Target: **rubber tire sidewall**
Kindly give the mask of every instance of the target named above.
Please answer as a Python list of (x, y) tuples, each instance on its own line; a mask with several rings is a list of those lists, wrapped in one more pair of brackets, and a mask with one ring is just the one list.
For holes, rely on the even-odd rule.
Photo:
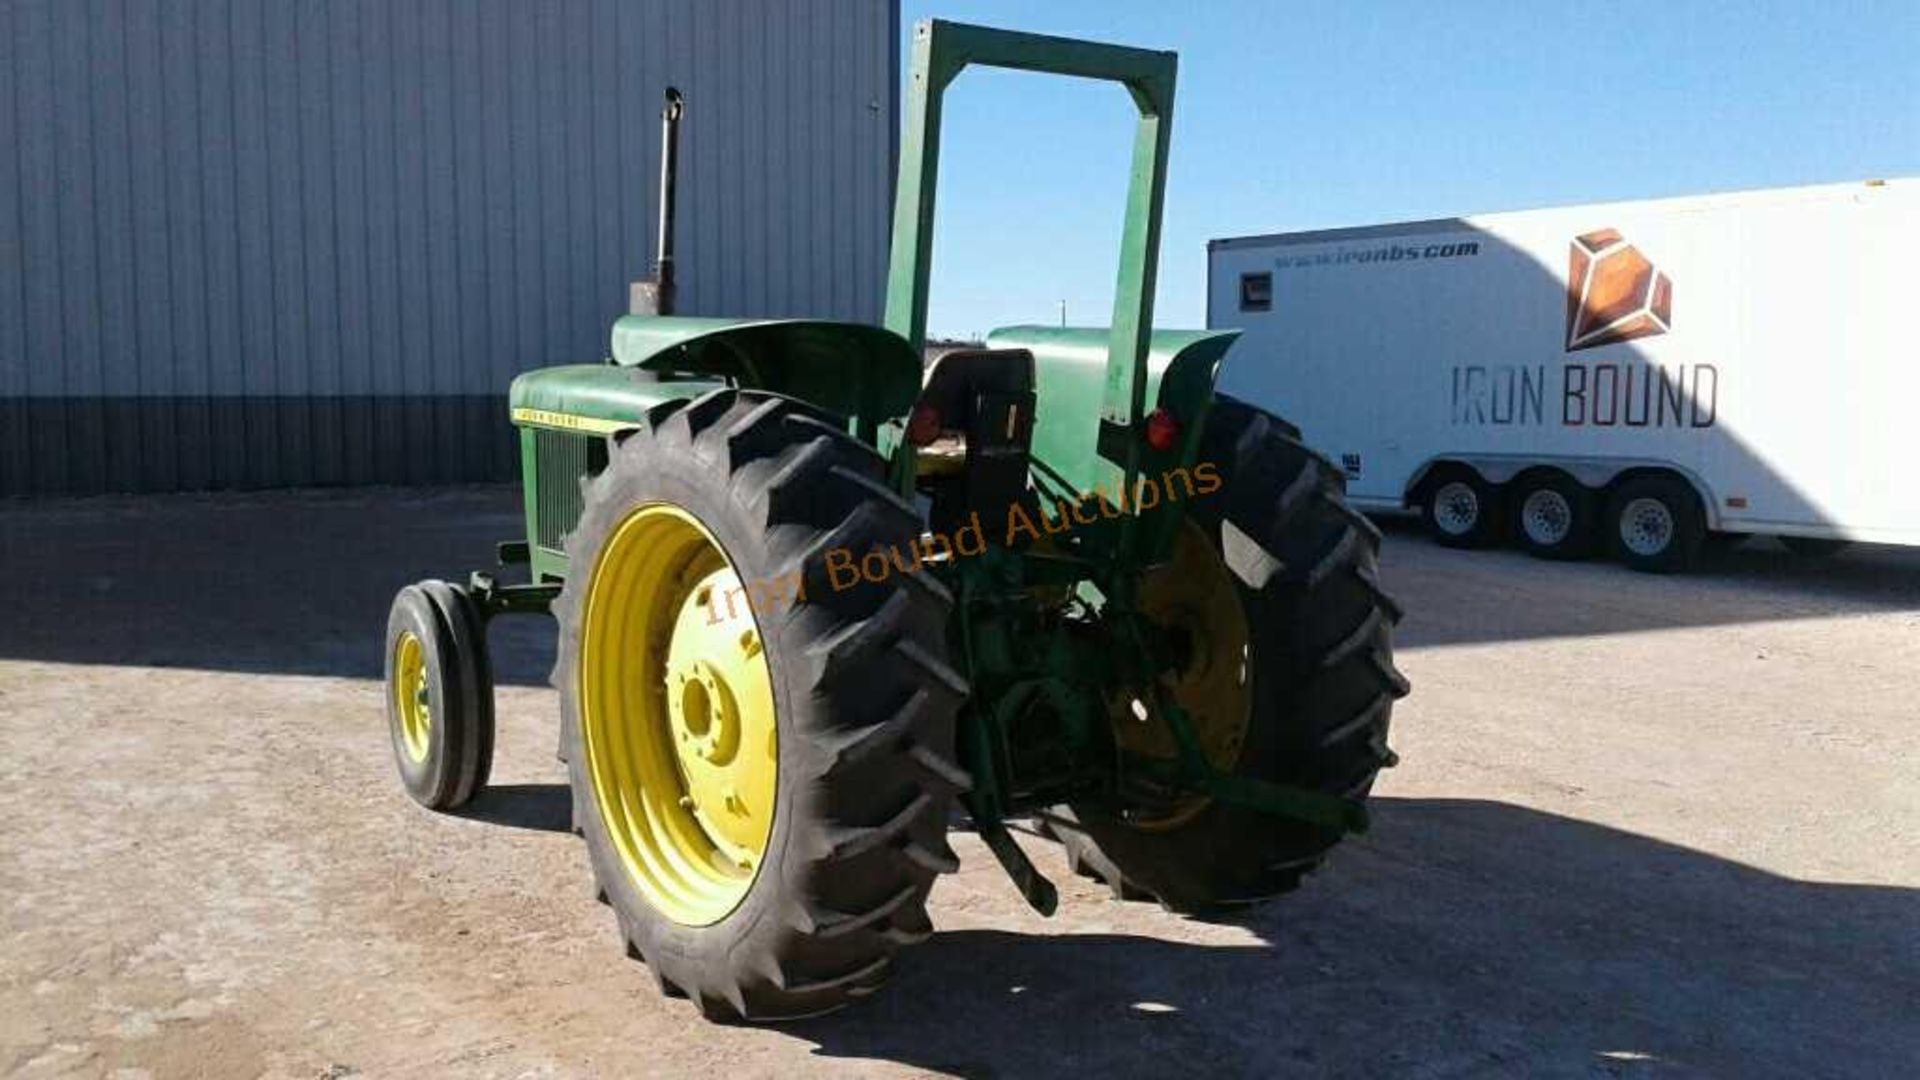
[[(463, 709), (456, 648), (451, 629), (428, 594), (416, 584), (400, 589), (390, 609), (385, 644), (385, 683), (390, 740), (403, 787), (416, 802), (433, 810), (451, 810), (460, 783), (460, 740), (447, 718)], [(410, 631), (421, 643), (432, 718), (426, 758), (416, 762), (408, 752), (393, 693), (395, 646), (402, 632)]]
[[(802, 560), (808, 599), (774, 615), (755, 609), (777, 716), (778, 776), (773, 821), (755, 878), (733, 910), (707, 926), (678, 924), (654, 907), (626, 869), (600, 815), (582, 735), (576, 673), (565, 666), (579, 660), (585, 599), (593, 567), (579, 564), (558, 607), (563, 643), (553, 679), (560, 692), (576, 829), (583, 835), (631, 949), (653, 968), (664, 989), (694, 997), (709, 1015), (745, 1014), (754, 1019), (789, 1019), (837, 1009), (852, 994), (875, 990), (877, 981), (812, 994), (775, 992), (774, 971), (756, 966), (775, 958), (802, 957), (817, 970), (779, 973), (779, 978), (845, 978), (849, 973), (835, 958), (844, 954), (849, 965), (870, 962), (875, 950), (864, 930), (824, 943), (805, 929), (813, 917), (796, 909), (822, 899), (817, 875), (833, 824), (898, 813), (898, 806), (853, 806), (851, 802), (883, 803), (897, 795), (880, 784), (866, 791), (830, 781), (830, 747), (812, 734), (833, 729), (835, 700), (846, 706), (848, 690), (828, 692), (813, 665), (829, 625), (862, 612), (869, 618), (906, 584), (860, 584), (834, 592), (817, 560)], [(612, 532), (634, 508), (653, 502), (677, 506), (700, 521), (745, 583), (780, 578), (797, 568), (775, 551), (775, 531), (763, 528), (749, 502), (770, 496), (702, 454), (702, 436), (640, 430), (612, 449), (612, 463), (596, 480), (568, 547), (576, 560), (600, 553)], [(888, 877), (873, 860), (899, 857), (876, 850), (849, 863), (833, 884), (843, 911), (877, 905), (909, 876), (917, 881), (918, 894), (906, 907), (919, 914), (935, 874), (917, 870)], [(940, 800), (910, 826), (914, 843), (945, 851), (949, 798)], [(964, 683), (931, 730), (919, 733), (934, 753), (952, 756), (953, 710), (964, 692)], [(909, 671), (863, 672), (868, 696), (906, 684)], [(909, 606), (938, 646), (943, 648), (946, 610)], [(855, 458), (877, 478), (881, 459), (840, 430), (844, 460)], [(709, 410), (710, 394), (662, 420), (662, 425), (689, 424), (686, 413)], [(895, 542), (917, 537), (918, 521), (903, 504)], [(773, 397), (741, 393), (726, 400), (749, 403)], [(797, 401), (785, 403), (796, 412), (811, 411)]]
[(481, 627), (465, 590), (442, 580), (430, 579), (418, 585), (433, 604), (450, 636), (452, 660), (459, 684), (458, 707), (446, 718), (445, 727), (451, 735), (459, 770), (443, 809), (457, 809), (467, 804), (484, 789), (491, 763), (494, 722), (491, 677)]
[[(1509, 485), (1508, 497), (1513, 541), (1518, 548), (1536, 557), (1553, 560), (1582, 560), (1591, 554), (1598, 525), (1597, 501), (1593, 492), (1564, 473), (1552, 472), (1525, 476)], [(1557, 544), (1542, 544), (1535, 541), (1525, 529), (1525, 505), (1532, 492), (1546, 490), (1559, 494), (1569, 507), (1571, 519), (1567, 534)]]
[[(1441, 546), (1458, 549), (1481, 549), (1496, 545), (1501, 537), (1506, 509), (1501, 489), (1490, 483), (1476, 471), (1466, 466), (1449, 465), (1435, 470), (1422, 484), (1420, 500), (1421, 517), (1429, 536)], [(1436, 518), (1435, 499), (1439, 490), (1455, 482), (1465, 483), (1474, 490), (1481, 513), (1473, 527), (1465, 533), (1450, 533), (1439, 526)]]
[[(1689, 483), (1669, 476), (1651, 475), (1629, 479), (1614, 490), (1609, 500), (1604, 526), (1612, 552), (1626, 567), (1650, 573), (1681, 573), (1695, 566), (1707, 532), (1704, 513), (1697, 494)], [(1665, 506), (1674, 523), (1673, 538), (1660, 552), (1649, 555), (1637, 553), (1627, 546), (1621, 532), (1621, 516), (1630, 504), (1641, 498), (1657, 499)]]
[[(1289, 476), (1236, 475), (1223, 460), (1257, 413), (1302, 469), (1316, 472), (1314, 505), (1297, 510), (1283, 559), (1304, 551), (1321, 558), (1336, 544), (1351, 544), (1350, 554), (1313, 589), (1279, 576), (1257, 591), (1235, 576), (1249, 635), (1252, 711), (1236, 774), (1358, 798), (1367, 796), (1379, 768), (1391, 759), (1384, 747), (1393, 699), (1405, 693), (1405, 684), (1391, 668), (1391, 614), (1375, 588), (1356, 571), (1373, 568), (1379, 533), (1343, 503), (1344, 481), (1337, 467), (1287, 436), (1277, 419), (1228, 397), (1217, 400), (1198, 459), (1221, 466), (1222, 487), (1187, 504), (1190, 518), (1203, 528), (1216, 554), (1222, 552), (1224, 521), (1255, 539)], [(1195, 911), (1254, 903), (1288, 891), (1344, 836), (1340, 831), (1213, 802), (1191, 820), (1167, 831), (1146, 831), (1082, 805), (1071, 808), (1060, 831), (1080, 830), (1082, 836), (1066, 840), (1076, 857), (1086, 859), (1123, 896), (1130, 886), (1151, 894), (1172, 910)], [(1331, 644), (1348, 638), (1369, 619), (1376, 623), (1364, 648), (1334, 669), (1320, 670), (1319, 661)], [(1355, 720), (1365, 711), (1375, 719), (1333, 747), (1319, 746), (1321, 736)]]

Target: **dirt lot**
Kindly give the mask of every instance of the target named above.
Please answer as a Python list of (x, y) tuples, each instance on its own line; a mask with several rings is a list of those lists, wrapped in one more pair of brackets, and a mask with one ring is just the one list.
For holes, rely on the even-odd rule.
[(934, 892), (935, 939), (909, 955), (887, 993), (837, 1017), (774, 1029), (714, 1026), (657, 993), (644, 968), (621, 958), (609, 912), (592, 900), (583, 850), (567, 830), (545, 623), (496, 626), (502, 728), (494, 789), (463, 818), (419, 811), (394, 782), (378, 684), (380, 634), (391, 589), (412, 578), (479, 565), (517, 525), (513, 491), (115, 500), (0, 508), (0, 1070), (25, 1075), (468, 1076), (687, 1074), (1230, 1075), (1912, 1075), (1920, 1043), (1920, 555), (1863, 549), (1817, 566), (1757, 544), (1686, 580), (1648, 579), (1609, 565), (1548, 565), (1508, 553), (1459, 555), (1391, 530), (1385, 572), (1407, 609), (1401, 663), (1416, 687), (1395, 718), (1401, 765), (1380, 784), (1375, 831), (1349, 845), (1298, 894), (1235, 923), (1184, 921), (1069, 879), (1052, 844), (1028, 842), (1063, 887), (1063, 914), (1046, 921), (1026, 911), (977, 841), (956, 837), (966, 867)]

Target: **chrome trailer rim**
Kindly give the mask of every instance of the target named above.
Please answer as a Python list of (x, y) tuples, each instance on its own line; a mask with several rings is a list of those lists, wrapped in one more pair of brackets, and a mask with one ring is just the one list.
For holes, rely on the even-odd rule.
[(1571, 533), (1573, 514), (1571, 505), (1564, 495), (1555, 490), (1543, 488), (1531, 492), (1524, 501), (1521, 510), (1521, 523), (1526, 536), (1533, 543), (1542, 547), (1554, 547), (1564, 542)]
[(1622, 542), (1628, 550), (1637, 555), (1649, 557), (1659, 555), (1671, 545), (1676, 531), (1676, 523), (1672, 512), (1662, 500), (1642, 496), (1629, 502), (1621, 513), (1619, 527)]
[(1443, 485), (1435, 493), (1433, 501), (1435, 523), (1450, 536), (1462, 536), (1471, 532), (1479, 524), (1481, 509), (1477, 492), (1471, 484), (1456, 480)]

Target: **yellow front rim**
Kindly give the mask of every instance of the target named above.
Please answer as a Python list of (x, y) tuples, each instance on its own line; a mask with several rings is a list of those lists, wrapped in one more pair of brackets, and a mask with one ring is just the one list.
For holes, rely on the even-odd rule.
[[(1143, 577), (1137, 604), (1152, 624), (1176, 634), (1185, 644), (1181, 667), (1164, 678), (1163, 684), (1186, 714), (1209, 764), (1228, 773), (1236, 767), (1249, 730), (1251, 698), (1248, 626), (1233, 577), (1201, 527), (1189, 520), (1177, 535), (1169, 561)], [(1178, 752), (1169, 730), (1129, 696), (1112, 702), (1111, 719), (1120, 746), (1137, 755), (1173, 760)], [(1132, 815), (1130, 823), (1148, 831), (1165, 831), (1185, 824), (1207, 807), (1209, 798), (1196, 795)]]
[(654, 907), (678, 923), (699, 926), (719, 921), (733, 910), (749, 890), (767, 850), (777, 791), (777, 733), (770, 675), (760, 634), (738, 573), (711, 534), (688, 512), (667, 504), (648, 504), (632, 510), (612, 531), (596, 560), (587, 586), (578, 674), (578, 703), (586, 763), (601, 820), (632, 882)]
[(423, 644), (412, 631), (403, 631), (395, 642), (392, 663), (393, 676), (390, 687), (395, 713), (399, 719), (403, 745), (409, 759), (416, 763), (425, 762), (430, 748), (432, 716)]

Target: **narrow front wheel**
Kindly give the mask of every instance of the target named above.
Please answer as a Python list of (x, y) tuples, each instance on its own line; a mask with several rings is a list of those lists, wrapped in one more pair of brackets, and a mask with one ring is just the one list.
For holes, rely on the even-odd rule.
[(484, 677), (483, 645), (477, 643), (472, 614), (457, 591), (443, 582), (432, 581), (404, 587), (396, 596), (390, 611), (386, 639), (386, 696), (391, 741), (401, 782), (412, 799), (431, 809), (445, 811), (463, 806), (484, 785), (492, 742), (491, 679)]

